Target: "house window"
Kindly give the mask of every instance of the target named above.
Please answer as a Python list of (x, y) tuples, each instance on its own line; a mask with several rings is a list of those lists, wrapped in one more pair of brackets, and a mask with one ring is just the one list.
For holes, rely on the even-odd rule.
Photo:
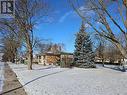
[(41, 59), (41, 56), (39, 56), (39, 59)]

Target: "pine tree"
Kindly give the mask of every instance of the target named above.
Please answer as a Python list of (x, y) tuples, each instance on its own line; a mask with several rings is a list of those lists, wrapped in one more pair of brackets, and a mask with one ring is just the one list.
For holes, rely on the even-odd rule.
[(78, 64), (79, 67), (86, 68), (94, 68), (95, 67), (94, 62), (94, 56), (95, 58), (94, 53), (92, 50), (92, 43), (89, 35), (85, 32), (85, 28), (83, 23), (82, 23), (80, 31), (76, 34), (75, 47), (74, 56), (74, 60), (77, 66)]

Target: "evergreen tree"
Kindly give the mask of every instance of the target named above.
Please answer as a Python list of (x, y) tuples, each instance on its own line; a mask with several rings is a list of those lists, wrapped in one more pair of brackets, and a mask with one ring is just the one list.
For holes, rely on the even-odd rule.
[(92, 49), (92, 43), (89, 35), (85, 32), (85, 28), (83, 23), (82, 23), (80, 31), (76, 34), (75, 47), (74, 56), (74, 60), (77, 66), (78, 64), (79, 67), (86, 68), (94, 68), (95, 67), (94, 62), (94, 57), (95, 57), (93, 52)]

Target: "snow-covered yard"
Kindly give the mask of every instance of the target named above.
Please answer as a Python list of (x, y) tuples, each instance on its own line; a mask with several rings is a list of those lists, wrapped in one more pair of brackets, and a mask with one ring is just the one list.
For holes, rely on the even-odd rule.
[(28, 69), (27, 71), (27, 66), (22, 64), (17, 65), (15, 64), (10, 64), (10, 66), (16, 74), (19, 79), (19, 80), (24, 87), (28, 95), (127, 95), (127, 72), (122, 72), (114, 70), (107, 68), (103, 68), (91, 69), (71, 68), (73, 69), (55, 67), (53, 66), (49, 66), (35, 65), (33, 66), (34, 70), (29, 71)]

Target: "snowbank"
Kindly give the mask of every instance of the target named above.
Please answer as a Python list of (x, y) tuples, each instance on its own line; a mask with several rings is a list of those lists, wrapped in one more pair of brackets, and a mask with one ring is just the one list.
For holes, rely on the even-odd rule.
[(0, 94), (2, 91), (3, 84), (4, 78), (4, 63), (2, 62), (0, 62)]

